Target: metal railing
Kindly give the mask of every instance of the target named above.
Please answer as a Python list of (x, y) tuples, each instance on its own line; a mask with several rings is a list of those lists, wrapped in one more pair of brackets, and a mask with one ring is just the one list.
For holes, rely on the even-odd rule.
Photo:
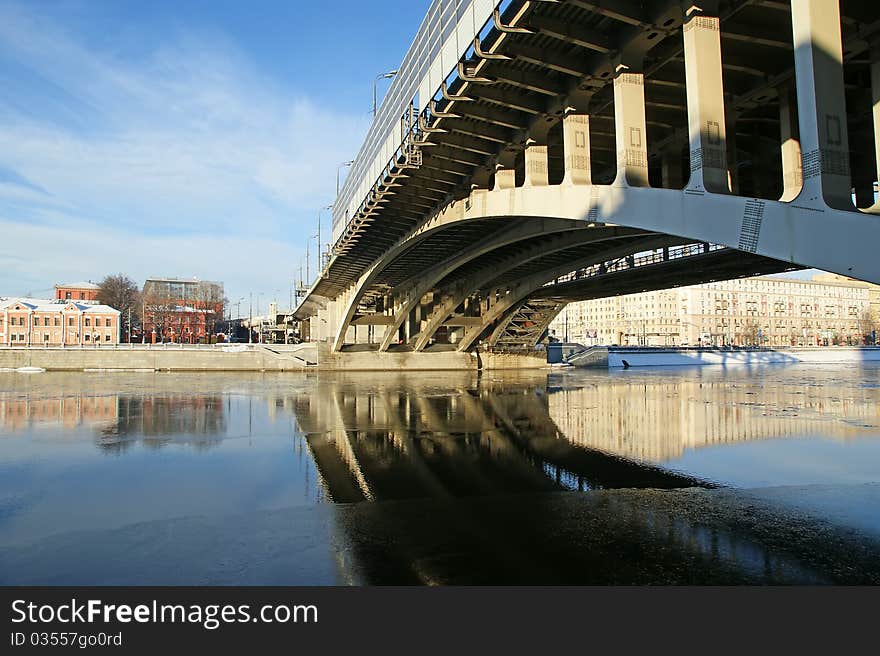
[(572, 271), (556, 278), (544, 284), (545, 287), (576, 280), (580, 280), (627, 270), (640, 267), (668, 262), (684, 258), (698, 256), (728, 248), (718, 244), (709, 244), (701, 242), (643, 252), (610, 260)]

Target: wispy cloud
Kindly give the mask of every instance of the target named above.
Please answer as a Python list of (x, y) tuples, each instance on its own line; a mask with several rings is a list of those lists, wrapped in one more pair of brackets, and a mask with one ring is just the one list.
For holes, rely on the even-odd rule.
[[(0, 293), (22, 291), (21, 286), (44, 288), (63, 278), (97, 277), (118, 270), (141, 276), (151, 274), (188, 275), (226, 279), (232, 295), (250, 289), (269, 290), (287, 284), (314, 224), (317, 209), (333, 199), (336, 165), (352, 156), (366, 127), (364, 118), (323, 107), (263, 74), (249, 57), (221, 35), (179, 31), (135, 57), (89, 47), (84, 37), (20, 5), (0, 6), (0, 64), (14, 80), (8, 96), (0, 94), (0, 257), (7, 262), (0, 277)], [(21, 269), (15, 266), (16, 253), (39, 244), (39, 262)]]

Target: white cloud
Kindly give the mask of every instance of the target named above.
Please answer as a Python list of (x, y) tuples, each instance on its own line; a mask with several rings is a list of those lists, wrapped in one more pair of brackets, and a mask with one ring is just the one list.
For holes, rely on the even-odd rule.
[[(133, 275), (185, 275), (241, 281), (230, 287), (267, 290), (287, 284), (314, 224), (318, 208), (333, 201), (336, 167), (360, 146), (366, 119), (331, 111), (289, 91), (261, 73), (245, 54), (219, 35), (178, 34), (136, 61), (87, 47), (81, 38), (19, 6), (5, 5), (0, 8), (0, 57), (31, 73), (20, 90), (47, 101), (32, 111), (0, 101), (0, 165), (48, 193), (42, 194), (14, 183), (0, 183), (0, 256), (6, 263), (0, 276), (0, 293), (20, 291), (9, 287), (44, 288), (64, 278), (98, 277), (119, 270)], [(39, 243), (40, 262), (17, 265), (16, 252)]]

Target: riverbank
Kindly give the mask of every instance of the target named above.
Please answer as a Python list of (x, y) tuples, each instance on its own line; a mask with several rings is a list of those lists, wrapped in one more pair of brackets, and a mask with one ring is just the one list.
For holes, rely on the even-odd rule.
[(813, 347), (774, 349), (741, 349), (663, 348), (608, 348), (608, 368), (664, 366), (701, 366), (710, 365), (733, 366), (751, 366), (769, 364), (857, 364), (867, 362), (880, 362), (880, 347)]
[(315, 348), (308, 344), (284, 346), (278, 345), (234, 344), (226, 345), (145, 345), (134, 344), (115, 347), (85, 348), (0, 348), (0, 370), (36, 367), (51, 371), (171, 371), (175, 372), (196, 371), (302, 371), (316, 365)]

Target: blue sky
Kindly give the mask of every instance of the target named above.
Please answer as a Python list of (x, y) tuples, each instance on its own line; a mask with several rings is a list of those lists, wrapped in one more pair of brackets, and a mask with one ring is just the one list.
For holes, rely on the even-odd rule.
[[(355, 156), (370, 121), (373, 77), (398, 65), (426, 11), (430, 0), (339, 0), (332, 2), (193, 0), (186, 2), (116, 0), (0, 1), (0, 295), (48, 295), (56, 282), (99, 278), (122, 271), (140, 283), (150, 274), (224, 280), (230, 301), (262, 292), (261, 301), (289, 299), (291, 282), (298, 274), (307, 241), (315, 233), (318, 209), (333, 202), (337, 165)], [(329, 215), (324, 214), (324, 232), (329, 229)]]

